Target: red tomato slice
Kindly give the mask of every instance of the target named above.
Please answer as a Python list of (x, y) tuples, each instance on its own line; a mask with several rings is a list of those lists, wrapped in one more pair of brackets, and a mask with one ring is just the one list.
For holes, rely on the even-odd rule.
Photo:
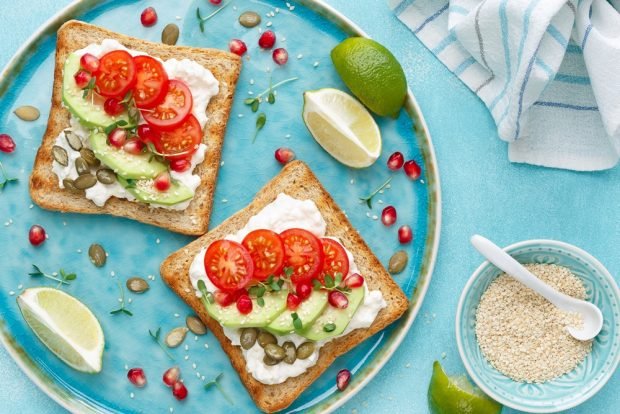
[(156, 150), (170, 160), (188, 159), (197, 149), (202, 140), (203, 132), (197, 119), (192, 114), (179, 126), (172, 130), (158, 130), (158, 134), (154, 134), (152, 138)]
[(162, 102), (161, 102), (153, 108), (147, 111), (142, 111), (143, 118), (150, 124), (161, 129), (173, 129), (179, 125), (190, 115), (193, 104), (193, 100), (191, 92), (187, 86), (182, 82), (178, 80), (170, 80), (168, 84), (168, 90)]
[(151, 108), (162, 102), (168, 91), (168, 76), (162, 64), (157, 60), (149, 56), (135, 56), (133, 60), (136, 70), (136, 82), (133, 95), (137, 108)]
[(336, 273), (341, 273), (343, 281), (349, 273), (349, 260), (346, 252), (343, 246), (338, 242), (329, 238), (320, 238), (323, 248), (324, 257), (322, 273), (317, 277), (323, 284), (325, 275), (329, 275), (335, 279)]
[(270, 275), (279, 276), (284, 266), (284, 245), (278, 234), (270, 230), (264, 229), (259, 229), (248, 233), (241, 244), (247, 249), (251, 256), (254, 264), (254, 279), (261, 281), (267, 279)]
[(132, 88), (135, 83), (136, 77), (136, 68), (132, 57), (127, 51), (121, 50), (116, 50), (103, 55), (100, 59), (100, 65), (98, 71), (94, 74), (96, 78), (95, 83), (99, 94), (106, 97), (113, 97), (122, 98)]
[(251, 279), (253, 275), (254, 267), (250, 254), (241, 244), (227, 240), (218, 240), (211, 244), (208, 248), (205, 255), (204, 262), (205, 269), (208, 277), (213, 284), (220, 289), (227, 292), (234, 292), (245, 287)]
[(284, 243), (285, 257), (285, 267), (291, 267), (293, 271), (290, 279), (296, 284), (302, 282), (308, 282), (317, 276), (322, 269), (324, 256), (322, 246), (320, 240), (310, 232), (303, 229), (294, 228), (286, 230), (279, 235)]

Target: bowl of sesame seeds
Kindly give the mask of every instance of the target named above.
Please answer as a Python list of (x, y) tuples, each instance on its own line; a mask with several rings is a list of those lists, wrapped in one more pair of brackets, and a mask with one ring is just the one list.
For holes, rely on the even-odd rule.
[(598, 392), (615, 372), (620, 361), (620, 291), (613, 277), (599, 261), (585, 251), (566, 243), (550, 240), (529, 240), (508, 246), (504, 250), (546, 283), (565, 294), (594, 303), (602, 311), (604, 319), (603, 329), (593, 341), (578, 341), (569, 335), (565, 327), (580, 324), (580, 315), (562, 312), (544, 299), (487, 261), (474, 272), (463, 289), (458, 306), (456, 318), (456, 335), (459, 352), (470, 378), (488, 395), (505, 406), (531, 413), (550, 413), (568, 409), (584, 402)]

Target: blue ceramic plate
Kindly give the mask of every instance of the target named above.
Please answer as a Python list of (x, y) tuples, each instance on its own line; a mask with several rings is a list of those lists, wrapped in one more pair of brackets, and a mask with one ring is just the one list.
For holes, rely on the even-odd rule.
[[(289, 408), (288, 412), (332, 411), (361, 389), (381, 368), (400, 343), (415, 318), (429, 284), (437, 248), (440, 220), (439, 180), (432, 145), (419, 109), (411, 95), (398, 119), (377, 118), (383, 137), (383, 155), (373, 167), (355, 171), (338, 164), (316, 144), (301, 121), (302, 91), (328, 86), (347, 90), (333, 69), (329, 56), (331, 49), (348, 35), (364, 35), (356, 26), (321, 2), (248, 1), (235, 0), (206, 24), (205, 33), (200, 33), (195, 10), (200, 6), (204, 16), (216, 9), (206, 1), (107, 1), (87, 0), (75, 2), (49, 21), (15, 56), (0, 78), (0, 130), (14, 137), (18, 147), (14, 154), (0, 154), (0, 159), (9, 175), (19, 178), (0, 193), (0, 244), (4, 252), (0, 282), (0, 330), (3, 343), (25, 372), (48, 394), (71, 411), (90, 412), (205, 412), (253, 412), (257, 410), (213, 336), (188, 337), (182, 346), (171, 351), (176, 361), (170, 361), (147, 333), (161, 326), (162, 333), (183, 324), (189, 309), (161, 282), (158, 271), (161, 260), (193, 239), (164, 230), (115, 217), (65, 214), (38, 209), (28, 197), (28, 177), (46, 125), (50, 104), (56, 29), (65, 21), (76, 18), (133, 36), (158, 42), (163, 26), (174, 21), (182, 30), (178, 44), (226, 49), (230, 38), (242, 38), (249, 46), (249, 59), (245, 59), (226, 135), (222, 163), (214, 199), (211, 228), (247, 204), (258, 189), (281, 169), (272, 156), (276, 147), (290, 146), (316, 173), (384, 264), (399, 247), (396, 226), (385, 228), (377, 218), (386, 204), (397, 207), (400, 224), (410, 224), (415, 232), (414, 242), (405, 247), (411, 259), (404, 273), (394, 277), (411, 299), (410, 311), (395, 324), (342, 357)], [(51, 283), (28, 276), (33, 263), (50, 272), (63, 268), (79, 275), (65, 290), (89, 306), (101, 322), (106, 338), (102, 372), (96, 376), (77, 373), (63, 364), (40, 343), (22, 319), (14, 299), (24, 288)], [(262, 28), (270, 27), (278, 33), (279, 45), (287, 48), (291, 57), (286, 67), (276, 68), (269, 54), (257, 51), (258, 28), (246, 30), (237, 23), (237, 16), (244, 10), (255, 10), (263, 17)], [(384, 166), (390, 153), (398, 150), (422, 164), (423, 179), (411, 183), (403, 173), (395, 173), (391, 186), (376, 198), (372, 211), (358, 200), (385, 181), (391, 172)], [(251, 143), (256, 117), (244, 103), (244, 99), (269, 87), (270, 76), (274, 82), (293, 76), (301, 78), (279, 89), (275, 105), (262, 104), (268, 119), (255, 144)], [(152, 274), (151, 289), (143, 295), (128, 294), (128, 308), (134, 316), (109, 314), (119, 305), (118, 283), (136, 275), (146, 277)], [(173, 364), (179, 365), (191, 396), (179, 404), (161, 383), (161, 374)], [(87, 248), (96, 241), (110, 253), (105, 268), (96, 268), (88, 261)], [(125, 379), (128, 367), (144, 367), (149, 383), (144, 389), (136, 389)], [(28, 228), (37, 222), (46, 229), (50, 239), (36, 249), (28, 243)], [(34, 105), (41, 110), (41, 119), (30, 123), (19, 120), (12, 112), (17, 106)], [(214, 389), (204, 390), (202, 384), (223, 372), (222, 386), (234, 397), (234, 408)], [(146, 5), (154, 5), (160, 17), (156, 27), (142, 28), (138, 15)], [(353, 381), (345, 392), (336, 392), (335, 375), (342, 367), (354, 371)]]
[(530, 240), (511, 245), (504, 249), (520, 263), (536, 263), (555, 264), (567, 267), (582, 280), (586, 289), (587, 300), (599, 307), (603, 314), (604, 322), (602, 330), (594, 340), (592, 351), (574, 370), (554, 380), (541, 384), (530, 384), (513, 381), (492, 367), (483, 356), (476, 340), (475, 329), (475, 313), (481, 297), (491, 282), (502, 272), (486, 260), (473, 274), (464, 289), (459, 302), (456, 319), (456, 331), (459, 353), (470, 376), (481, 389), (497, 401), (509, 407), (532, 413), (550, 413), (568, 409), (584, 402), (598, 392), (613, 374), (620, 361), (620, 292), (613, 278), (599, 261), (581, 249), (565, 243), (549, 240)]

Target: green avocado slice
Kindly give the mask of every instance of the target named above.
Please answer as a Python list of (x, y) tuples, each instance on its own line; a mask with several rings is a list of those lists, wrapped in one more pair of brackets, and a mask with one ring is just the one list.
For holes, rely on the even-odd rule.
[(170, 188), (166, 191), (159, 191), (155, 188), (151, 179), (145, 180), (133, 180), (129, 181), (122, 176), (118, 176), (119, 183), (130, 193), (140, 201), (149, 204), (155, 204), (169, 206), (175, 205), (191, 199), (194, 195), (191, 189), (178, 181), (172, 181)]
[(224, 307), (221, 306), (215, 302), (211, 303), (207, 301), (204, 301), (207, 311), (211, 317), (215, 319), (223, 326), (231, 328), (235, 328), (256, 327), (260, 328), (268, 325), (286, 309), (286, 299), (288, 294), (288, 290), (282, 290), (278, 292), (268, 292), (263, 295), (264, 302), (264, 306), (259, 306), (256, 299), (252, 299), (253, 304), (252, 311), (246, 315), (241, 314), (234, 304)]
[(293, 311), (287, 309), (282, 313), (266, 327), (266, 329), (277, 335), (284, 335), (295, 332), (295, 329), (293, 323), (292, 313), (296, 313), (302, 322), (302, 324), (310, 326), (319, 316), (324, 310), (328, 302), (327, 293), (323, 291), (313, 291), (309, 297), (301, 303), (297, 309)]

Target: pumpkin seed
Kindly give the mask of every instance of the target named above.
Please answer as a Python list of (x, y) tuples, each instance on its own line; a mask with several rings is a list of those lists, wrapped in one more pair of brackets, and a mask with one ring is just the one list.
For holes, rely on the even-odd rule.
[(97, 267), (101, 267), (105, 265), (107, 258), (106, 253), (104, 249), (101, 245), (95, 243), (90, 246), (88, 251), (89, 257), (92, 263)]
[(306, 359), (311, 356), (314, 352), (315, 348), (315, 344), (312, 342), (304, 342), (297, 348), (297, 352), (296, 354), (298, 359)]
[(285, 362), (289, 364), (293, 364), (295, 362), (296, 358), (296, 348), (293, 342), (289, 341), (286, 341), (282, 346), (282, 347), (285, 351), (286, 357), (285, 355), (284, 362)]
[(264, 349), (266, 345), (271, 344), (277, 344), (277, 340), (275, 336), (274, 335), (270, 333), (265, 331), (261, 331), (258, 335), (258, 341), (259, 345)]
[(284, 349), (280, 346), (276, 344), (270, 344), (272, 343), (268, 344), (264, 347), (265, 354), (271, 358), (277, 361), (281, 361), (286, 357), (286, 353)]
[(52, 148), (52, 155), (55, 161), (59, 163), (60, 165), (64, 166), (68, 166), (68, 155), (66, 150), (60, 146), (54, 145)]
[(66, 179), (63, 179), (63, 185), (65, 189), (71, 192), (78, 193), (83, 191), (79, 189), (75, 186), (74, 181), (74, 180), (68, 178), (64, 178)]
[(150, 286), (149, 285), (147, 281), (139, 277), (131, 277), (133, 278), (129, 278), (126, 282), (126, 286), (128, 290), (134, 293), (139, 293), (137, 294), (143, 293), (148, 290)]
[(24, 121), (33, 121), (37, 120), (40, 116), (39, 110), (35, 107), (28, 105), (24, 105), (26, 106), (21, 106), (17, 108), (14, 112), (17, 117)]
[(99, 182), (103, 184), (113, 184), (116, 180), (116, 174), (110, 169), (102, 168), (104, 169), (100, 169), (96, 172), (96, 176)]
[(81, 176), (82, 175), (91, 173), (90, 172), (90, 168), (88, 164), (82, 157), (78, 157), (75, 161), (75, 165), (77, 173)]
[(252, 28), (260, 24), (261, 22), (261, 16), (257, 13), (253, 11), (246, 11), (239, 16), (239, 23), (244, 27), (248, 28)]
[(265, 355), (263, 359), (263, 363), (268, 366), (271, 366), (276, 365), (281, 362), (272, 358), (267, 355)]
[(196, 335), (205, 335), (207, 332), (207, 328), (199, 318), (193, 315), (191, 315), (186, 317), (186, 325), (190, 331)]
[(407, 264), (408, 260), (408, 256), (405, 251), (401, 250), (393, 254), (389, 261), (388, 267), (388, 271), (392, 274), (397, 274), (403, 271)]
[(79, 151), (82, 158), (87, 162), (89, 166), (96, 168), (100, 166), (100, 160), (96, 158), (95, 154), (91, 149), (87, 148), (84, 147)]
[(171, 24), (166, 25), (162, 32), (162, 36), (161, 37), (162, 43), (169, 45), (174, 45), (177, 43), (179, 36), (179, 29), (177, 25), (173, 23), (169, 23)]
[(89, 173), (88, 173), (81, 175), (75, 179), (74, 184), (77, 189), (84, 190), (93, 187), (97, 182), (97, 180), (95, 176)]
[(258, 329), (254, 328), (245, 328), (241, 330), (240, 339), (240, 344), (243, 349), (248, 350), (252, 348), (256, 342), (258, 334)]
[(65, 137), (68, 144), (72, 149), (76, 151), (80, 151), (82, 149), (83, 145), (82, 140), (75, 134), (70, 131), (65, 131)]
[(176, 348), (182, 343), (186, 336), (189, 330), (185, 327), (178, 327), (171, 330), (166, 336), (165, 341), (166, 345), (170, 348)]

